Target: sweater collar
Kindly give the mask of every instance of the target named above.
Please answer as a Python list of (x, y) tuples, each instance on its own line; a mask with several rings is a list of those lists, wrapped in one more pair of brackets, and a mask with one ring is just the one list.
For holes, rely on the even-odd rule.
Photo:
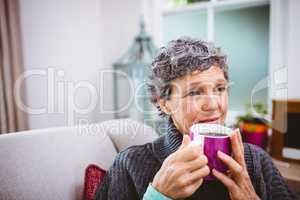
[(182, 142), (183, 136), (176, 127), (171, 119), (171, 117), (168, 121), (166, 134), (162, 136), (153, 143), (154, 152), (160, 161), (161, 162), (163, 162), (168, 156), (176, 151), (180, 146)]
[(179, 148), (181, 144), (183, 139), (183, 135), (182, 135), (174, 124), (172, 120), (170, 119), (168, 123), (167, 136), (166, 134), (167, 147), (171, 153), (173, 153)]

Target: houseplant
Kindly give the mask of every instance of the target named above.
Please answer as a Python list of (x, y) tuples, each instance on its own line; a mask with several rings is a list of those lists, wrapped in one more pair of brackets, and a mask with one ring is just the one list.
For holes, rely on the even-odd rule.
[(259, 146), (264, 149), (267, 147), (269, 122), (265, 119), (268, 113), (265, 104), (261, 103), (256, 103), (254, 104), (247, 104), (246, 106), (246, 110), (245, 114), (237, 117), (237, 120), (236, 127), (240, 128), (241, 133), (244, 141)]

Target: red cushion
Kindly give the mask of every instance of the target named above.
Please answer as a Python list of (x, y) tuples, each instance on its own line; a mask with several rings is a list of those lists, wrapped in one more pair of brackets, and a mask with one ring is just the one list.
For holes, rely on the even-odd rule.
[(89, 164), (85, 171), (84, 189), (83, 200), (92, 200), (95, 194), (98, 187), (103, 179), (104, 175), (105, 175), (106, 171), (94, 164)]

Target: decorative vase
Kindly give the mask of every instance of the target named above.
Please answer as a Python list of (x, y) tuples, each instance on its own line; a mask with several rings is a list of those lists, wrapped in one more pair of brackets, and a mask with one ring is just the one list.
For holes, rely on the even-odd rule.
[(247, 122), (243, 122), (239, 124), (241, 132), (241, 133), (245, 142), (256, 145), (264, 149), (266, 149), (268, 140), (268, 127), (267, 125), (262, 123)]

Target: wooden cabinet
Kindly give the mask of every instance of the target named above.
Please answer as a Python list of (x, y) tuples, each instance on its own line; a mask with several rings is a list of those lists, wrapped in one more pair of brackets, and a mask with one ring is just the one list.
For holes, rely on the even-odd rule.
[[(271, 127), (272, 129), (272, 135), (270, 152), (272, 157), (280, 160), (300, 163), (300, 159), (296, 157), (300, 154), (300, 100), (273, 100), (272, 121)], [(289, 156), (284, 154), (285, 150), (289, 150), (290, 149), (294, 151), (293, 155)]]

